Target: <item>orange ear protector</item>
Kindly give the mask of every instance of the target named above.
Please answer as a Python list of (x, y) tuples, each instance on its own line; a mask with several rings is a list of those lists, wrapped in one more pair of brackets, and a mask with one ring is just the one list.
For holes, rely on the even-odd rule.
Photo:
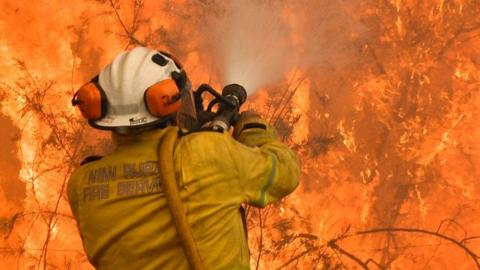
[(152, 116), (160, 117), (164, 117), (169, 115), (179, 110), (181, 106), (181, 97), (179, 89), (176, 83), (173, 79), (165, 79), (155, 84), (150, 87), (145, 91), (144, 98), (147, 109)]
[[(174, 80), (172, 79), (165, 79), (153, 85), (146, 90), (144, 96), (146, 107), (150, 114), (156, 117), (165, 117), (179, 110), (181, 106), (181, 99), (180, 92)], [(93, 121), (99, 120), (106, 116), (107, 108), (107, 100), (105, 92), (98, 83), (98, 75), (92, 81), (82, 86), (75, 94), (72, 100), (72, 105), (77, 106), (78, 105), (83, 116), (87, 119)]]
[(84, 85), (77, 91), (72, 99), (72, 106), (77, 106), (78, 105), (83, 116), (87, 119), (92, 121), (101, 119), (106, 115), (107, 109), (107, 101), (105, 93), (98, 83), (98, 76), (97, 76), (91, 80), (91, 81)]

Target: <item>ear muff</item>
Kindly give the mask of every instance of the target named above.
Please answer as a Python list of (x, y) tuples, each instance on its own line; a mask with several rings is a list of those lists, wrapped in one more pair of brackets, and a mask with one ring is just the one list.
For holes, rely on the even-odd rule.
[(147, 109), (149, 113), (156, 117), (165, 117), (179, 110), (181, 106), (181, 99), (180, 92), (174, 80), (172, 79), (167, 79), (159, 82), (150, 87), (145, 91), (144, 98)]
[(86, 119), (91, 120), (98, 120), (104, 117), (106, 114), (107, 108), (106, 110), (107, 104), (106, 95), (97, 82), (97, 77), (90, 82), (82, 86), (75, 94), (72, 100), (72, 106), (77, 106), (78, 105), (82, 114)]

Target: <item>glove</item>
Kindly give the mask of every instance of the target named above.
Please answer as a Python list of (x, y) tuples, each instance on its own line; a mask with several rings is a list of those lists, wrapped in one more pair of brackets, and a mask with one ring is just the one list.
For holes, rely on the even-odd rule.
[(272, 127), (258, 114), (252, 111), (246, 111), (241, 114), (234, 128), (233, 137), (240, 142), (246, 145), (251, 146), (260, 146), (264, 144), (272, 141), (276, 139), (276, 133), (273, 127)]

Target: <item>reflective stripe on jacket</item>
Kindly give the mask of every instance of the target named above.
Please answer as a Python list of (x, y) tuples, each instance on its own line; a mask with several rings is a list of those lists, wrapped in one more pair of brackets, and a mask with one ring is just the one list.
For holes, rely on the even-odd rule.
[[(157, 162), (157, 146), (165, 128), (126, 137), (113, 136), (118, 145), (115, 151), (99, 160), (85, 164), (75, 171), (68, 184), (68, 197), (90, 262), (98, 269), (189, 269), (176, 233), (162, 189)], [(239, 208), (242, 203), (263, 207), (282, 198), (294, 190), (298, 184), (299, 166), (296, 157), (288, 147), (274, 138), (272, 131), (251, 129), (245, 131), (238, 142), (229, 133), (197, 132), (180, 138), (174, 152), (175, 169), (182, 199), (201, 256), (207, 269), (249, 269), (249, 253)], [(252, 141), (252, 136), (262, 137), (256, 147), (247, 142), (247, 138)]]

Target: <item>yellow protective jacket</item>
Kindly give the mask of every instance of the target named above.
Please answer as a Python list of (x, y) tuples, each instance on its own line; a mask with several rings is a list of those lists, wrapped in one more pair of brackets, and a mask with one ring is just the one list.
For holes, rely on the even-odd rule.
[[(299, 180), (299, 164), (293, 152), (285, 145), (276, 139), (273, 131), (270, 127), (265, 130), (258, 128), (247, 129), (236, 135), (237, 141), (229, 133), (199, 132), (180, 137), (175, 148), (174, 157), (175, 172), (187, 216), (202, 259), (206, 269), (250, 269), (248, 248), (239, 207), (244, 203), (259, 207), (263, 207), (284, 197), (295, 189)], [(79, 167), (73, 174), (68, 184), (68, 198), (78, 226), (88, 258), (97, 269), (188, 269), (188, 264), (177, 236), (162, 188), (157, 161), (157, 144), (166, 131), (177, 127), (169, 127), (127, 137), (113, 136), (118, 145), (114, 153)]]

